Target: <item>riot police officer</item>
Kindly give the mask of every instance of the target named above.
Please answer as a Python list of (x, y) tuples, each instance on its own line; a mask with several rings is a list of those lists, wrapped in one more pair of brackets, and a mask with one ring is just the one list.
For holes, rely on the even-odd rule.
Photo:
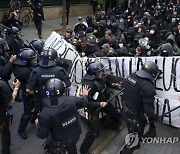
[(31, 41), (30, 44), (30, 48), (36, 51), (38, 55), (41, 55), (42, 51), (43, 53), (44, 42), (42, 40), (38, 39), (35, 39)]
[(22, 37), (22, 35), (20, 29), (14, 26), (12, 27), (10, 27), (12, 28), (8, 30), (8, 37), (7, 35), (6, 40), (8, 44), (11, 54), (13, 54), (18, 55), (20, 52), (20, 48), (21, 50), (24, 46), (24, 41)]
[(1, 38), (0, 39), (0, 77), (7, 82), (9, 81), (7, 80), (10, 80), (12, 72), (13, 63), (16, 59), (16, 55), (9, 56), (11, 55), (8, 53), (9, 49), (9, 47), (5, 39)]
[(60, 79), (65, 83), (67, 87), (65, 88), (69, 89), (71, 85), (71, 83), (68, 75), (64, 69), (58, 66), (56, 66), (57, 55), (57, 51), (55, 49), (51, 48), (47, 48), (46, 50), (45, 48), (42, 54), (42, 58), (40, 62), (38, 63), (38, 67), (37, 67), (31, 72), (26, 88), (27, 88), (26, 91), (30, 94), (34, 94), (34, 89), (35, 91), (37, 87), (37, 89), (40, 97), (41, 98), (45, 97), (43, 88), (47, 80), (51, 79), (52, 78), (56, 78)]
[[(160, 72), (158, 67), (157, 64), (151, 61), (147, 61), (142, 67), (140, 70), (133, 73), (125, 80), (123, 84), (125, 89), (123, 95), (123, 99), (125, 107), (124, 108), (122, 114), (123, 118), (125, 121), (127, 125), (128, 131), (130, 133), (136, 133), (139, 142), (133, 147), (128, 147), (126, 144), (124, 147), (121, 151), (120, 154), (129, 154), (133, 153), (134, 150), (140, 148), (140, 140), (144, 133), (144, 129), (145, 125), (147, 122), (145, 115), (146, 114), (148, 118), (151, 122), (155, 121), (159, 119), (159, 116), (154, 113), (154, 97), (156, 93), (155, 88), (153, 82), (158, 77)], [(155, 130), (155, 127), (152, 122), (151, 128), (152, 126)]]
[[(100, 102), (102, 103), (96, 102), (92, 103), (88, 102), (87, 98), (88, 92), (91, 90), (87, 87), (89, 86), (84, 86), (83, 89), (82, 94), (82, 98), (78, 98), (74, 96), (65, 96), (65, 90), (66, 86), (64, 82), (56, 78), (53, 78), (48, 80), (45, 86), (44, 92), (46, 95), (42, 100), (44, 107), (40, 115), (40, 118), (36, 120), (36, 124), (38, 124), (38, 120), (39, 122), (38, 128), (36, 133), (39, 138), (43, 139), (47, 137), (50, 132), (54, 143), (55, 149), (65, 146), (67, 151), (68, 151), (68, 154), (75, 154), (77, 153), (76, 144), (79, 139), (81, 133), (81, 129), (80, 124), (78, 118), (78, 108), (83, 108), (81, 107), (87, 106), (91, 108), (103, 107), (107, 105), (105, 102)], [(52, 152), (52, 149), (51, 151), (48, 152)]]
[(10, 120), (11, 117), (7, 114), (7, 110), (8, 104), (11, 104), (15, 102), (15, 97), (16, 99), (18, 91), (20, 84), (20, 82), (19, 81), (13, 82), (14, 87), (13, 94), (10, 89), (6, 82), (1, 79), (0, 80), (0, 112), (0, 132), (2, 136), (1, 135), (2, 145), (2, 154), (10, 154), (11, 136), (9, 128)]
[[(35, 51), (29, 48), (25, 48), (23, 49), (22, 49), (20, 54), (19, 55), (18, 60), (14, 62), (15, 66), (14, 67), (14, 74), (17, 79), (21, 82), (22, 96), (22, 98), (24, 106), (24, 113), (22, 114), (19, 126), (18, 133), (22, 139), (27, 139), (27, 135), (25, 131), (26, 128), (31, 117), (33, 122), (33, 116), (32, 118), (31, 110), (32, 110), (34, 106), (34, 102), (31, 96), (26, 91), (26, 85), (31, 72), (33, 69), (33, 67), (37, 65), (37, 55)], [(35, 116), (35, 113), (32, 114)], [(35, 121), (35, 118), (34, 119)]]
[[(95, 61), (97, 62), (90, 63), (87, 69), (87, 72), (84, 77), (82, 81), (83, 86), (84, 85), (88, 85), (91, 89), (91, 90), (88, 95), (88, 100), (90, 103), (97, 102), (101, 102), (101, 103), (105, 102), (109, 99), (108, 94), (106, 90), (106, 87), (107, 85), (112, 86), (120, 86), (116, 83), (109, 83), (107, 79), (104, 75), (104, 66), (101, 62)], [(89, 129), (82, 144), (81, 143), (80, 152), (83, 154), (89, 153), (88, 152), (96, 137), (97, 138), (99, 135), (99, 112), (101, 111), (106, 112), (112, 121), (112, 123), (110, 127), (114, 129), (118, 129), (120, 124), (119, 118), (119, 114), (115, 107), (110, 103), (108, 103), (108, 105), (101, 110), (94, 109), (88, 108), (88, 115)]]

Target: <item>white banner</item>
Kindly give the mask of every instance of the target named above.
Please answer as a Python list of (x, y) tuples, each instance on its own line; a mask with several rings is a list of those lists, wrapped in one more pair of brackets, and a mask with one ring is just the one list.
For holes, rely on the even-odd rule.
[[(159, 67), (163, 71), (162, 78), (157, 80), (155, 84), (157, 94), (155, 103), (156, 109), (157, 114), (161, 115), (180, 105), (180, 101), (178, 101), (178, 95), (180, 95), (180, 65), (179, 56), (175, 57), (120, 57), (114, 57), (100, 58), (100, 60), (106, 67), (106, 72), (111, 73), (111, 74), (125, 78), (130, 75), (133, 71), (139, 70), (145, 61), (154, 61)], [(72, 45), (63, 40), (59, 34), (53, 32), (50, 37), (46, 40), (45, 45), (52, 47), (57, 50), (60, 57), (62, 58), (69, 59), (73, 61), (73, 63), (71, 71), (70, 76), (72, 83), (72, 87), (71, 94), (74, 94), (78, 84), (80, 84), (83, 76), (86, 72), (85, 67), (90, 61), (94, 61), (96, 59), (80, 58), (77, 52), (72, 46)], [(180, 128), (180, 108), (168, 114), (163, 120), (163, 124), (164, 123)]]

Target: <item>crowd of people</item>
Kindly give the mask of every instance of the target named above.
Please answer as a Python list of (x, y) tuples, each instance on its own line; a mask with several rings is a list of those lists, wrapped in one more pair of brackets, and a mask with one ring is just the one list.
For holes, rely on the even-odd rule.
[[(125, 10), (120, 9), (120, 10), (109, 8), (106, 12), (101, 10), (101, 6), (99, 5), (97, 6), (95, 16), (87, 16), (85, 20), (80, 16), (77, 23), (74, 27), (74, 29), (69, 29), (66, 33), (65, 38), (68, 42), (73, 44), (75, 48), (83, 58), (84, 56), (91, 57), (108, 57), (131, 56), (155, 56), (159, 55), (164, 56), (173, 56), (180, 55), (180, 15), (180, 1), (168, 1), (157, 1), (153, 1), (153, 5), (149, 5), (143, 2), (138, 5), (135, 3), (131, 4), (131, 7)], [(119, 6), (119, 3), (115, 4)]]
[[(8, 15), (1, 25), (0, 34), (0, 90), (0, 108), (0, 131), (2, 135), (2, 154), (9, 154), (11, 141), (9, 127), (10, 122), (9, 113), (10, 106), (17, 98), (19, 94), (19, 88), (21, 91), (24, 108), (20, 121), (18, 131), (19, 136), (23, 139), (27, 139), (26, 128), (29, 122), (33, 123), (37, 125), (37, 136), (40, 138), (47, 138), (42, 147), (48, 152), (52, 154), (54, 149), (57, 149), (65, 145), (69, 154), (77, 154), (76, 144), (81, 133), (80, 124), (77, 115), (77, 108), (86, 107), (89, 114), (89, 129), (80, 148), (81, 154), (89, 153), (89, 150), (94, 141), (99, 135), (99, 112), (105, 112), (112, 122), (110, 125), (111, 129), (118, 129), (120, 125), (120, 112), (111, 104), (106, 102), (109, 97), (106, 90), (107, 86), (120, 90), (122, 88), (120, 84), (110, 80), (104, 76), (104, 65), (100, 62), (96, 62), (90, 63), (87, 67), (87, 72), (82, 80), (83, 87), (81, 98), (67, 95), (71, 87), (71, 83), (64, 63), (59, 61), (57, 51), (50, 47), (44, 48), (44, 43), (41, 36), (42, 32), (41, 28), (44, 17), (43, 12), (39, 13), (34, 10), (34, 16), (37, 14), (37, 21), (35, 17), (34, 20), (38, 33), (39, 39), (33, 40), (27, 44), (23, 41), (21, 33), (21, 25), (18, 19), (18, 13), (15, 7), (20, 7), (20, 3), (12, 2)], [(94, 16), (88, 16), (84, 19), (78, 16), (78, 22), (75, 24), (74, 29), (68, 29), (63, 37), (67, 42), (72, 44), (81, 57), (111, 57), (134, 56), (180, 56), (180, 2), (178, 1), (165, 0), (167, 1), (157, 1), (151, 5), (147, 2), (142, 1), (139, 5), (132, 3), (128, 9), (123, 9), (120, 3), (116, 3), (106, 11), (102, 11), (101, 4), (94, 8)], [(160, 119), (154, 113), (153, 102), (155, 91), (152, 82), (155, 79), (159, 72), (158, 66), (151, 62), (146, 64), (138, 71), (134, 73), (124, 81), (125, 91), (124, 96), (124, 100), (126, 107), (123, 113), (123, 117), (127, 124), (129, 132), (138, 131), (140, 137), (144, 123), (142, 119), (145, 112), (151, 122)], [(42, 11), (42, 2), (38, 1), (37, 5), (30, 3), (32, 10), (35, 6)], [(14, 90), (9, 83), (12, 73), (15, 77), (13, 84)], [(121, 153), (133, 153), (134, 149), (125, 149)], [(138, 121), (135, 125), (130, 123), (134, 118)], [(141, 106), (145, 106), (147, 110), (142, 111)], [(141, 95), (145, 97), (141, 102), (140, 100)], [(155, 129), (154, 122), (151, 127)], [(137, 88), (139, 88), (141, 93), (138, 93)], [(134, 100), (133, 104), (128, 100)]]

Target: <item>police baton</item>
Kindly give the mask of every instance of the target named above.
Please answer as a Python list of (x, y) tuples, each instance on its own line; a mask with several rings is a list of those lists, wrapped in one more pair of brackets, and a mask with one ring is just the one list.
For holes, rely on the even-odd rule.
[[(118, 95), (124, 91), (124, 88), (112, 96), (109, 100), (105, 101), (108, 103)], [(99, 111), (102, 107), (100, 107), (95, 111)]]
[[(160, 116), (159, 117), (159, 118), (163, 118), (164, 117), (168, 114), (178, 109), (179, 107), (180, 109), (180, 105), (176, 107), (169, 111), (165, 113)], [(151, 121), (149, 122), (144, 126), (150, 125), (149, 124), (155, 121)]]
[(38, 56), (40, 56), (40, 54), (38, 52), (28, 40), (25, 41), (29, 44), (29, 47), (33, 48), (31, 49), (35, 51)]

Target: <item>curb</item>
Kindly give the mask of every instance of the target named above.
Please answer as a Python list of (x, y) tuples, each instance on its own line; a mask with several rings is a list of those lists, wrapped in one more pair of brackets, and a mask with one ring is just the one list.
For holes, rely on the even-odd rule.
[(101, 142), (102, 143), (98, 146), (93, 150), (92, 149), (92, 154), (100, 154), (111, 141), (116, 137), (119, 133), (126, 125), (124, 121), (123, 121), (121, 126), (120, 127), (120, 131), (119, 132), (115, 131), (112, 131), (107, 135), (105, 140)]

